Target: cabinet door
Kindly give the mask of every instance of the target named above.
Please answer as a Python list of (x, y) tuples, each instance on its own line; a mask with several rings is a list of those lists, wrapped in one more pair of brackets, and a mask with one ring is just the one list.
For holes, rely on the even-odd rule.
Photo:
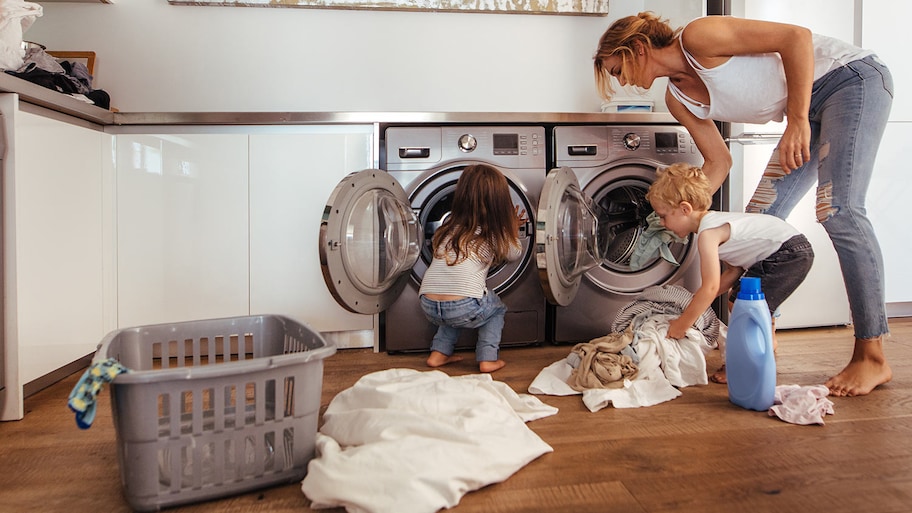
[(251, 204), (250, 235), (250, 293), (252, 314), (266, 313), (281, 314), (306, 322), (320, 332), (351, 332), (353, 337), (332, 340), (342, 347), (372, 345), (374, 340), (365, 340), (373, 327), (374, 316), (351, 313), (338, 305), (324, 284), (318, 253), (319, 228), (325, 204), (337, 183), (348, 174), (373, 166), (373, 126), (312, 127), (290, 127), (284, 132), (277, 129), (270, 133), (255, 133), (250, 136), (250, 198)]
[(150, 135), (116, 135), (117, 207), (118, 326), (123, 327), (188, 320), (246, 315), (248, 311), (248, 264), (247, 135), (235, 133), (169, 133)]
[(13, 172), (15, 194), (13, 224), (7, 223), (6, 228), (12, 230), (13, 246), (6, 248), (6, 258), (12, 258), (14, 275), (5, 277), (14, 288), (13, 297), (8, 296), (7, 322), (15, 322), (17, 335), (19, 383), (25, 384), (92, 353), (110, 326), (105, 326), (104, 303), (104, 273), (102, 141), (105, 136), (102, 132), (27, 112), (17, 111), (9, 163), (6, 172)]

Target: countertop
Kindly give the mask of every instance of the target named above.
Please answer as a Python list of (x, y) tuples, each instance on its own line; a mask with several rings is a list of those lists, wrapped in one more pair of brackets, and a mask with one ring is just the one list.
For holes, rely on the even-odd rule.
[(335, 112), (116, 112), (107, 110), (5, 73), (0, 73), (0, 92), (17, 93), (22, 101), (104, 126), (133, 125), (263, 125), (407, 123), (422, 124), (488, 124), (627, 123), (646, 124), (677, 123), (668, 112), (602, 113), (571, 112), (563, 113), (517, 112)]

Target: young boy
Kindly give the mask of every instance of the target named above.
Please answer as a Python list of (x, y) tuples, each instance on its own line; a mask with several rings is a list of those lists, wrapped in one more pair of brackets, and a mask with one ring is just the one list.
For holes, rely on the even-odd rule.
[[(692, 300), (679, 317), (669, 323), (667, 337), (675, 339), (683, 338), (686, 331), (711, 304), (716, 297), (730, 291), (728, 308), (732, 307), (740, 285), (739, 280), (742, 275), (759, 277), (766, 300), (773, 315), (783, 301), (789, 297), (805, 278), (813, 262), (814, 253), (806, 237), (782, 219), (765, 214), (709, 211), (712, 198), (712, 185), (699, 167), (678, 163), (661, 170), (646, 196), (665, 228), (682, 238), (691, 233), (697, 233), (696, 242), (700, 257), (702, 283)], [(724, 366), (710, 377), (715, 383), (726, 383)], [(773, 347), (777, 346), (775, 335), (775, 320), (773, 320)], [(726, 268), (723, 273), (720, 261), (725, 263)]]

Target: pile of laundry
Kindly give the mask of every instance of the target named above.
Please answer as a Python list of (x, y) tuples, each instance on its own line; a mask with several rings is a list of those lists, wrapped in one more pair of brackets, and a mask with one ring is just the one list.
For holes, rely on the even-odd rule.
[(14, 70), (5, 70), (8, 74), (57, 91), (83, 101), (105, 109), (110, 109), (110, 96), (106, 91), (92, 88), (93, 78), (85, 64), (76, 61), (58, 60), (39, 46), (31, 46), (26, 50), (22, 66)]
[(620, 310), (612, 324), (612, 333), (586, 343), (577, 344), (566, 358), (553, 363), (541, 371), (528, 388), (532, 394), (561, 395), (582, 394), (584, 403), (590, 411), (597, 411), (609, 405), (619, 408), (651, 406), (673, 399), (681, 395), (679, 388), (708, 384), (706, 368), (706, 354), (719, 347), (720, 338), (724, 339), (727, 329), (711, 308), (707, 309), (687, 332), (685, 338), (677, 340), (666, 338), (669, 322), (679, 316), (694, 297), (687, 289), (674, 285), (648, 287), (632, 302)]

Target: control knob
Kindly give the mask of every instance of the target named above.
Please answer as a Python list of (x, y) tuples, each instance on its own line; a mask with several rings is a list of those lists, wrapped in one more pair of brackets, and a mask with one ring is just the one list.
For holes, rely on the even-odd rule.
[(471, 152), (475, 150), (477, 146), (477, 139), (473, 135), (469, 134), (463, 134), (458, 140), (458, 146), (460, 150), (467, 153)]
[(635, 133), (627, 133), (624, 137), (623, 142), (625, 147), (629, 150), (636, 150), (640, 146), (641, 140), (640, 136)]

